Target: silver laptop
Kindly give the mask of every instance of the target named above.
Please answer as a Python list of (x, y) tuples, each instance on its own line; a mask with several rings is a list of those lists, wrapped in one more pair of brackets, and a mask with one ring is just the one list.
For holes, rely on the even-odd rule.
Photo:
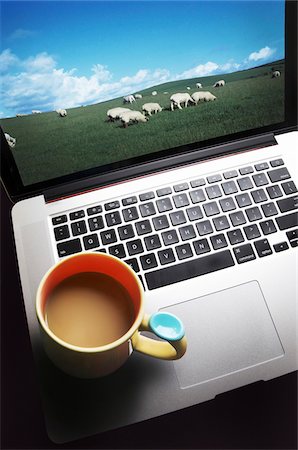
[[(258, 2), (52, 2), (2, 2), (2, 20), (13, 16), (18, 7), (19, 28), (7, 21), (3, 29), (1, 119), (2, 182), (14, 203), (12, 219), (24, 301), (32, 346), (36, 361), (48, 433), (53, 442), (64, 442), (141, 421), (212, 399), (218, 394), (261, 380), (267, 380), (297, 370), (297, 255), (298, 235), (297, 30), (297, 2), (274, 1)], [(108, 252), (126, 261), (138, 274), (144, 286), (147, 312), (165, 310), (177, 314), (184, 322), (189, 348), (183, 359), (173, 362), (156, 360), (133, 353), (125, 365), (111, 376), (94, 380), (79, 380), (61, 373), (46, 357), (41, 346), (34, 305), (37, 286), (46, 271), (63, 257), (82, 251)]]

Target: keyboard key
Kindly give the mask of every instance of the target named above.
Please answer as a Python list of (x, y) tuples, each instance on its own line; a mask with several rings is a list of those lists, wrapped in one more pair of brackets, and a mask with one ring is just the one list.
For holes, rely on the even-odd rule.
[(203, 238), (205, 239), (203, 239), (196, 241), (193, 242), (194, 248), (197, 255), (200, 255), (211, 251), (210, 247), (208, 243), (207, 239)]
[(75, 220), (81, 218), (85, 216), (85, 214), (84, 210), (80, 210), (78, 211), (77, 211), (70, 213), (70, 220)]
[(237, 182), (241, 191), (242, 191), (254, 188), (251, 180), (249, 177), (244, 177), (246, 178), (241, 178), (237, 180)]
[(123, 244), (119, 244), (112, 246), (108, 248), (110, 254), (121, 259), (126, 257), (126, 253)]
[(175, 257), (172, 249), (170, 247), (169, 249), (165, 249), (160, 251), (158, 251), (158, 256), (161, 264), (163, 265), (175, 262), (176, 258)]
[(97, 234), (91, 234), (93, 235), (84, 236), (83, 240), (84, 244), (84, 246), (85, 250), (87, 250), (92, 249), (100, 246)]
[(220, 211), (216, 202), (211, 202), (203, 205), (203, 208), (207, 217), (215, 215), (220, 213)]
[(205, 236), (203, 235), (209, 234), (213, 232), (213, 229), (211, 224), (209, 220), (205, 220), (197, 223), (196, 224), (197, 229), (200, 236)]
[(154, 253), (152, 253), (150, 254), (144, 255), (140, 257), (140, 259), (143, 270), (148, 270), (153, 268), (157, 266), (157, 261), (155, 256)]
[[(139, 217), (138, 212), (136, 207), (132, 206), (132, 207), (125, 209), (122, 210), (123, 217), (125, 222), (126, 222), (138, 219)], [(146, 205), (142, 205), (140, 206), (144, 206)]]
[(236, 227), (246, 223), (246, 220), (244, 215), (242, 211), (236, 211), (238, 212), (231, 213), (229, 216), (231, 221), (233, 225), (234, 226)]
[(244, 241), (244, 238), (242, 233), (240, 229), (237, 229), (230, 231), (227, 233), (229, 240), (232, 246), (233, 245), (240, 243)]
[(298, 195), (296, 195), (294, 196), (285, 198), (277, 201), (278, 206), (281, 212), (286, 212), (298, 209)]
[(296, 212), (276, 218), (276, 221), (278, 226), (280, 230), (284, 230), (290, 228), (298, 226), (298, 213)]
[[(147, 234), (151, 232), (152, 232), (152, 228), (150, 223), (149, 220), (144, 220), (142, 221), (136, 222), (135, 224), (138, 236), (139, 235)], [(162, 216), (165, 217), (167, 216)]]
[(108, 226), (113, 226), (121, 224), (122, 220), (121, 219), (120, 214), (118, 211), (114, 211), (116, 212), (109, 213), (105, 215), (105, 218)]
[(214, 218), (213, 221), (214, 226), (216, 230), (217, 231), (221, 231), (230, 228), (230, 226), (228, 220), (226, 216), (219, 216), (221, 217)]
[(176, 192), (180, 192), (186, 190), (190, 189), (189, 188), (189, 186), (187, 182), (183, 182), (185, 183), (181, 183), (174, 186), (174, 191)]
[(213, 185), (215, 186), (210, 186), (206, 187), (206, 192), (209, 199), (211, 200), (222, 196), (222, 193), (220, 187), (217, 185)]
[(270, 186), (266, 188), (267, 191), (270, 198), (271, 199), (273, 199), (281, 197), (283, 195), (281, 190), (279, 186), (277, 185), (273, 185), (275, 186)]
[(203, 218), (203, 214), (201, 208), (198, 206), (193, 207), (186, 209), (187, 215), (190, 221), (198, 220), (202, 218)]
[(79, 221), (71, 224), (72, 233), (74, 236), (86, 233), (87, 231), (87, 230), (86, 226), (85, 221)]
[(230, 197), (223, 199), (219, 200), (220, 205), (223, 212), (227, 212), (236, 209), (236, 206), (234, 201), (232, 197)]
[(264, 235), (272, 234), (273, 233), (277, 231), (277, 230), (273, 221), (271, 220), (267, 220), (269, 221), (260, 222), (260, 226)]
[(63, 226), (56, 227), (54, 228), (54, 232), (56, 241), (58, 241), (69, 238), (70, 236), (69, 229), (68, 225), (61, 225)]
[(172, 191), (171, 187), (165, 187), (167, 188), (162, 188), (157, 190), (157, 196), (160, 197), (171, 194), (172, 192)]
[(297, 192), (297, 189), (294, 182), (292, 180), (281, 184), (282, 187), (286, 195), (290, 195)]
[(96, 206), (94, 206), (87, 209), (87, 212), (88, 216), (94, 215), (102, 212), (102, 206), (98, 205)]
[(156, 212), (154, 204), (151, 202), (148, 203), (140, 205), (140, 210), (142, 217), (147, 217), (151, 215), (154, 215)]
[(176, 211), (172, 213), (170, 213), (170, 219), (173, 226), (176, 226), (182, 224), (186, 222), (186, 218), (184, 212), (182, 211)]
[(240, 264), (256, 259), (256, 257), (255, 255), (252, 247), (251, 244), (246, 244), (241, 246), (235, 247), (233, 249), (234, 253), (238, 263)]
[(242, 193), (244, 194), (236, 195), (236, 197), (235, 197), (239, 207), (244, 207), (249, 206), (253, 203), (252, 202), (250, 198), (248, 193)]
[(139, 197), (141, 201), (147, 201), (154, 198), (155, 196), (154, 192), (150, 191), (152, 192), (147, 192), (142, 194), (141, 193)]
[(251, 225), (244, 227), (244, 231), (248, 240), (255, 239), (261, 236), (261, 234), (257, 225), (256, 224), (252, 224), (254, 225)]
[(186, 225), (188, 226), (181, 227), (180, 226), (179, 231), (182, 241), (184, 241), (195, 238), (196, 236), (196, 234), (193, 225)]
[(263, 186), (269, 184), (268, 178), (267, 177), (265, 173), (259, 173), (252, 176), (252, 177), (254, 181), (256, 186), (258, 187)]
[(225, 179), (229, 179), (234, 178), (238, 176), (238, 174), (236, 170), (231, 170), (224, 172), (224, 174), (223, 175)]
[(249, 221), (251, 222), (254, 221), (261, 219), (262, 217), (261, 213), (258, 207), (256, 205), (255, 207), (249, 208), (245, 210), (247, 216)]
[(275, 160), (270, 161), (270, 163), (272, 167), (276, 167), (280, 166), (284, 164), (284, 161), (280, 158)]
[(138, 239), (133, 241), (127, 242), (127, 246), (128, 252), (130, 256), (137, 254), (145, 252), (144, 251), (144, 249), (142, 243), (140, 239)]
[(193, 256), (193, 254), (190, 244), (186, 243), (176, 247), (176, 250), (179, 261), (180, 260), (186, 259)]
[(286, 232), (286, 234), (290, 242), (295, 241), (297, 241), (298, 239), (298, 229), (294, 229), (296, 230), (293, 230)]
[(232, 180), (230, 181), (228, 181), (221, 184), (222, 188), (225, 194), (228, 195), (238, 192), (238, 189), (234, 181)]
[(122, 199), (122, 202), (123, 206), (129, 206), (133, 204), (137, 203), (137, 198), (136, 196), (133, 196), (129, 197)]
[(255, 165), (256, 172), (257, 171), (261, 171), (265, 170), (269, 168), (269, 166), (267, 162), (262, 162), (264, 163), (259, 163)]
[(224, 234), (218, 234), (220, 235), (211, 236), (210, 240), (211, 240), (212, 245), (215, 251), (216, 250), (226, 247), (228, 245), (226, 240)]
[(88, 219), (88, 222), (90, 231), (93, 231), (104, 228), (104, 224), (102, 216), (98, 216)]
[(192, 203), (194, 203), (195, 204), (206, 200), (206, 197), (204, 192), (203, 189), (197, 189), (190, 192), (190, 196)]
[(273, 245), (275, 252), (281, 252), (286, 250), (289, 249), (289, 246), (287, 242), (280, 242), (282, 243), (278, 243)]
[(169, 223), (167, 217), (168, 216), (162, 215), (164, 216), (159, 216), (152, 219), (154, 228), (157, 231), (164, 229), (169, 227)]
[(122, 226), (118, 228), (118, 231), (120, 239), (123, 240), (129, 239), (134, 237), (135, 236), (132, 225), (128, 224), (129, 225)]
[(254, 172), (254, 170), (252, 166), (249, 166), (241, 168), (240, 167), (239, 171), (241, 175), (247, 175)]
[(278, 212), (274, 204), (274, 203), (270, 202), (272, 203), (268, 203), (261, 205), (261, 207), (265, 216), (265, 217), (269, 217), (278, 214)]
[(117, 239), (116, 235), (115, 230), (111, 229), (110, 230), (106, 230), (100, 233), (101, 238), (103, 245), (108, 245), (117, 241)]
[(178, 208), (190, 205), (189, 204), (189, 201), (186, 194), (181, 194), (173, 196), (173, 200), (176, 207), (177, 208)]
[(165, 246), (166, 245), (171, 245), (177, 243), (178, 243), (179, 239), (176, 231), (174, 230), (169, 230), (167, 231), (162, 233), (162, 238)]
[(262, 189), (258, 189), (256, 190), (251, 192), (251, 194), (255, 203), (259, 203), (267, 200), (267, 197), (265, 191)]
[(200, 178), (202, 179), (192, 180), (190, 183), (192, 188), (195, 188), (203, 186), (207, 183), (206, 182), (204, 178)]
[(290, 178), (290, 175), (286, 167), (283, 167), (273, 170), (267, 172), (270, 179), (272, 183), (278, 182)]
[(182, 281), (230, 267), (234, 265), (233, 259), (229, 250), (224, 251), (180, 263), (172, 266), (149, 272), (145, 275), (149, 290), (150, 290), (165, 286)]
[(132, 258), (132, 259), (125, 260), (124, 262), (128, 264), (135, 272), (139, 272), (140, 270), (138, 262), (136, 258)]
[(160, 213), (168, 211), (173, 209), (173, 206), (170, 198), (167, 197), (156, 201), (157, 208)]
[(147, 250), (153, 250), (161, 247), (161, 243), (158, 235), (153, 235), (145, 237), (144, 242), (145, 240), (145, 245)]
[(120, 207), (120, 202), (118, 201), (111, 201), (113, 202), (109, 202), (104, 205), (104, 207), (106, 211), (111, 211), (109, 210), (115, 209)]
[(269, 255), (272, 254), (272, 250), (269, 244), (268, 239), (264, 239), (254, 242), (255, 247), (257, 251), (259, 257), (264, 257)]
[(216, 174), (214, 175), (208, 176), (207, 179), (208, 183), (210, 184), (221, 181), (222, 179), (221, 175), (220, 174)]
[(81, 243), (79, 238), (76, 239), (67, 241), (57, 244), (57, 248), (59, 257), (63, 257), (83, 251), (82, 250)]
[(62, 215), (60, 216), (59, 216), (52, 218), (52, 223), (53, 225), (57, 225), (67, 222), (67, 217), (66, 215)]

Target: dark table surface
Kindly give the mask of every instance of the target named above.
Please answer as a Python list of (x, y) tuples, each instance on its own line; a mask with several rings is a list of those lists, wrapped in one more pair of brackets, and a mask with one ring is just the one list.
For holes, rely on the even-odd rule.
[(270, 381), (257, 383), (218, 396), (214, 400), (154, 419), (59, 446), (52, 443), (47, 436), (43, 415), (21, 291), (15, 252), (10, 214), (12, 205), (1, 187), (1, 376), (1, 449), (46, 449), (50, 448), (103, 449), (164, 449), (168, 448), (175, 449), (297, 449), (297, 372)]

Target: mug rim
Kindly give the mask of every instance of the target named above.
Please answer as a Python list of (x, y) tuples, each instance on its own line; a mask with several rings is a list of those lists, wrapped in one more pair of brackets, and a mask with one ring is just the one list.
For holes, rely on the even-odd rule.
[[(40, 281), (36, 295), (35, 304), (36, 314), (39, 322), (45, 333), (60, 345), (74, 351), (84, 353), (99, 353), (111, 350), (127, 342), (138, 329), (144, 316), (144, 290), (141, 281), (137, 275), (129, 265), (120, 259), (112, 255), (104, 253), (97, 253), (90, 251), (85, 251), (64, 258), (48, 269), (48, 270)], [(74, 345), (67, 342), (55, 335), (47, 325), (41, 310), (41, 291), (47, 279), (50, 275), (53, 272), (66, 261), (75, 258), (81, 257), (83, 255), (92, 255), (93, 257), (106, 258), (110, 259), (126, 268), (132, 275), (139, 289), (140, 295), (140, 304), (139, 311), (132, 325), (124, 335), (109, 344), (95, 347), (83, 347)]]

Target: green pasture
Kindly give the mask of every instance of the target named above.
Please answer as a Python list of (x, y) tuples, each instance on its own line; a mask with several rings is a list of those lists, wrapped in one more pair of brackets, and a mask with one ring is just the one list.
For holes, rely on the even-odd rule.
[[(78, 171), (181, 145), (283, 121), (284, 89), (284, 70), (283, 61), (272, 64), (244, 71), (218, 76), (201, 77), (197, 79), (181, 80), (153, 87), (139, 92), (143, 97), (127, 107), (141, 111), (143, 104), (147, 102), (158, 102), (165, 110), (149, 118), (149, 122), (130, 125), (128, 128), (123, 128), (120, 122), (107, 122), (106, 110), (114, 107), (123, 106), (122, 97), (114, 100), (83, 107), (68, 109), (67, 117), (60, 117), (54, 112), (0, 120), (1, 127), (18, 141), (12, 150), (25, 185)], [(177, 92), (187, 92), (191, 94), (197, 90), (194, 84), (199, 81), (203, 84), (203, 90), (208, 90), (216, 96), (217, 100), (213, 102), (205, 102), (180, 110), (170, 111), (170, 96)], [(226, 85), (220, 88), (211, 87), (219, 79), (225, 79)], [(280, 70), (282, 75), (275, 79), (271, 79), (272, 68)], [(154, 97), (150, 94), (155, 89), (159, 94)], [(192, 90), (185, 90), (188, 85)]]

